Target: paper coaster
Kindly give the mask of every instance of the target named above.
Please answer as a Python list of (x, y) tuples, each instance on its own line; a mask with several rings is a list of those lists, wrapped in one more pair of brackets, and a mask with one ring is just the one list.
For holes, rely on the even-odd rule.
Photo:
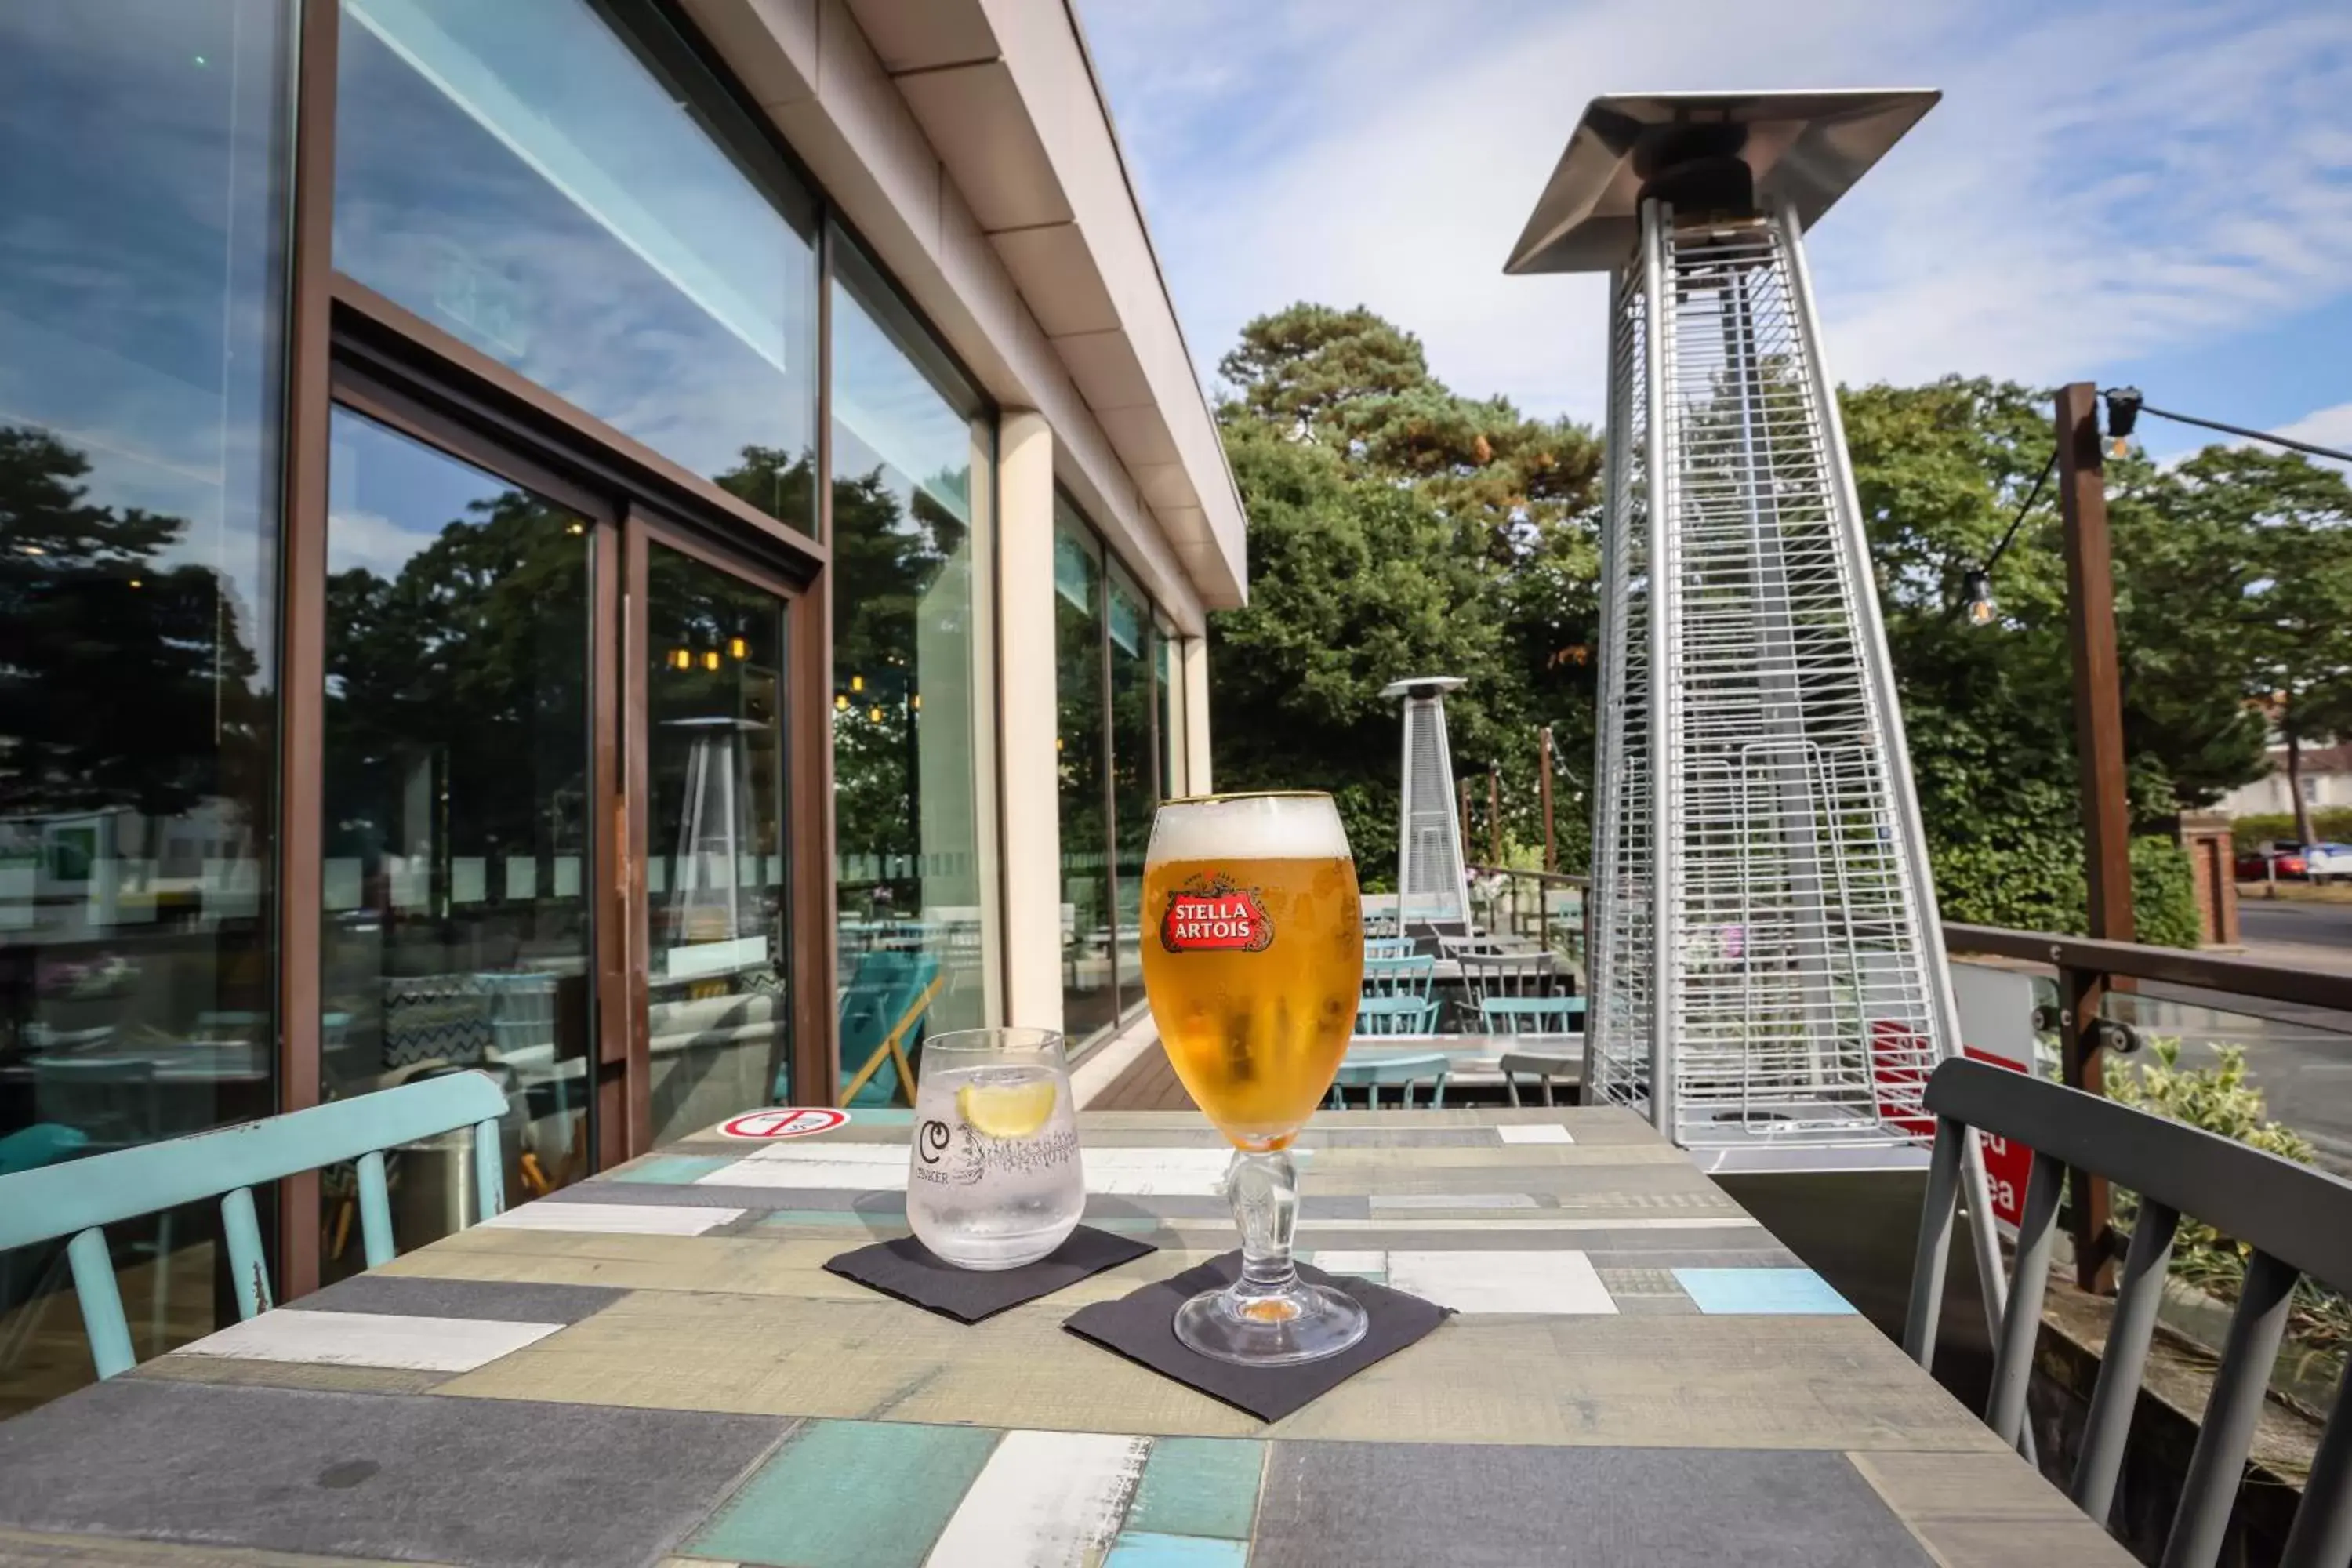
[(1012, 1269), (987, 1271), (961, 1268), (943, 1261), (911, 1236), (866, 1247), (835, 1257), (823, 1265), (826, 1270), (908, 1303), (968, 1324), (1060, 1290), (1079, 1280), (1156, 1251), (1150, 1244), (1080, 1225), (1057, 1250), (1037, 1262)]
[(1068, 1331), (1265, 1421), (1276, 1421), (1292, 1413), (1364, 1369), (1422, 1339), (1452, 1314), (1452, 1310), (1370, 1281), (1299, 1266), (1301, 1279), (1341, 1290), (1367, 1308), (1370, 1324), (1364, 1338), (1346, 1352), (1321, 1361), (1268, 1368), (1244, 1367), (1199, 1354), (1180, 1342), (1171, 1324), (1177, 1307), (1195, 1294), (1229, 1284), (1240, 1274), (1240, 1253), (1235, 1250), (1113, 1301), (1087, 1305), (1064, 1322)]

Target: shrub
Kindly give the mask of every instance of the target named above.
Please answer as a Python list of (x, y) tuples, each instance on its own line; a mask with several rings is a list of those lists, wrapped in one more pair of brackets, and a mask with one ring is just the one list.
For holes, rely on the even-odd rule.
[[(1936, 844), (1932, 855), (1941, 913), (1948, 921), (2083, 935), (2087, 930), (2086, 891), (2080, 833), (2046, 831), (2019, 823), (2011, 832), (1979, 832), (1966, 842)], [(2191, 868), (2186, 854), (2168, 838), (2144, 837), (2132, 839), (2131, 854), (2136, 925), (2141, 943), (2193, 949), (2200, 945), (2200, 929), (2196, 910)]]
[[(2234, 847), (2238, 853), (2251, 853), (2257, 843), (2266, 840), (2293, 840), (2295, 837), (2294, 818), (2289, 814), (2263, 814), (2234, 818), (2231, 824)], [(2315, 808), (2311, 814), (2313, 831), (2320, 840), (2352, 841), (2352, 807)]]

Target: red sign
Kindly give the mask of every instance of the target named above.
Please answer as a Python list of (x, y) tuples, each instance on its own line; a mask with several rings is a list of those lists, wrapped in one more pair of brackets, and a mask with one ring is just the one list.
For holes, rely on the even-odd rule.
[(1922, 1104), (1927, 1077), (1933, 1064), (1926, 1044), (1915, 1031), (1895, 1019), (1875, 1019), (1869, 1023), (1871, 1065), (1877, 1113), (1883, 1122), (1915, 1136), (1930, 1137), (1935, 1131), (1935, 1118), (1925, 1110)]
[(848, 1111), (832, 1108), (775, 1107), (742, 1113), (721, 1124), (719, 1130), (723, 1136), (749, 1140), (771, 1140), (807, 1136), (834, 1130), (851, 1121)]
[(1272, 944), (1274, 928), (1253, 890), (1236, 888), (1220, 878), (1213, 884), (1172, 893), (1160, 924), (1161, 942), (1167, 952), (1209, 951), (1257, 952)]
[[(2032, 1149), (1980, 1130), (1979, 1135), (1992, 1208), (1999, 1224), (2013, 1228), (2021, 1221), (2022, 1205), (2033, 1158)], [(1971, 1047), (1962, 1047), (1969, 1058), (2020, 1071), (2026, 1070), (2021, 1063)]]

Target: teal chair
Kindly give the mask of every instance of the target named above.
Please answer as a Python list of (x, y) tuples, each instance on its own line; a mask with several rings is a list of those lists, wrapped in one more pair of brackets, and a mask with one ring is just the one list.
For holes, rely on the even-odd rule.
[(1423, 1035), (1433, 1033), (1438, 1008), (1436, 1001), (1407, 995), (1367, 995), (1360, 997), (1353, 1033), (1361, 1036)]
[(343, 1161), (354, 1161), (366, 1262), (373, 1268), (395, 1257), (383, 1151), (471, 1127), (480, 1216), (504, 1210), (499, 1122), (508, 1110), (508, 1098), (492, 1079), (478, 1071), (463, 1071), (214, 1131), (98, 1154), (0, 1177), (0, 1252), (70, 1236), (68, 1256), (92, 1355), (101, 1379), (129, 1370), (135, 1360), (103, 1226), (210, 1198), (219, 1198), (239, 1317), (249, 1320), (273, 1305), (253, 1195), (255, 1186)]
[(1365, 940), (1365, 954), (1368, 960), (1377, 958), (1403, 958), (1416, 956), (1417, 942), (1411, 938), (1374, 936)]
[(1365, 1093), (1365, 1110), (1378, 1110), (1381, 1087), (1397, 1087), (1402, 1109), (1413, 1109), (1413, 1088), (1419, 1084), (1430, 1085), (1429, 1109), (1442, 1110), (1450, 1061), (1443, 1051), (1378, 1058), (1350, 1058), (1343, 1061), (1334, 1079), (1329, 1101), (1334, 1109), (1345, 1109), (1344, 1089), (1361, 1089)]
[(876, 950), (860, 954), (850, 984), (844, 988), (840, 1002), (840, 1061), (843, 1077), (837, 1104), (885, 1106), (902, 1097), (911, 1105), (914, 1090), (908, 1045), (917, 1038), (929, 1008), (945, 986), (937, 956), (921, 951)]
[(1579, 1033), (1582, 1030), (1586, 1009), (1585, 998), (1574, 996), (1543, 997), (1488, 997), (1480, 1003), (1481, 1021), (1486, 1034), (1509, 1036)]
[(1379, 957), (1368, 954), (1365, 960), (1361, 989), (1364, 995), (1388, 997), (1411, 995), (1425, 1001), (1429, 998), (1434, 975), (1435, 959), (1425, 955)]

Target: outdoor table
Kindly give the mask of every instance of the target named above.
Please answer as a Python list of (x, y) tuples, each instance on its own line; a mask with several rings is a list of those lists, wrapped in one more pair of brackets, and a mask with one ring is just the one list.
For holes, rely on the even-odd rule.
[(0, 1561), (313, 1564), (368, 1558), (448, 1563), (1095, 1564), (1375, 1565), (1585, 1563), (2098, 1568), (2131, 1560), (1696, 1169), (1630, 1112), (1603, 1109), (1320, 1113), (1303, 1136), (1301, 1247), (1323, 1269), (1365, 1274), (1460, 1310), (1432, 1334), (1270, 1426), (1061, 1331), (1068, 1313), (1234, 1247), (1219, 1135), (1189, 1112), (1083, 1114), (1091, 1224), (1151, 1239), (1161, 1251), (971, 1328), (874, 1294), (820, 1268), (838, 1251), (901, 1231), (906, 1112), (860, 1110), (836, 1131), (761, 1144), (699, 1135), (0, 1426)]
[(1505, 1083), (1499, 1062), (1506, 1054), (1559, 1058), (1562, 1070), (1580, 1078), (1583, 1036), (1580, 1033), (1533, 1033), (1512, 1036), (1478, 1034), (1419, 1033), (1402, 1035), (1352, 1035), (1346, 1054), (1347, 1060), (1359, 1062), (1443, 1053), (1449, 1058), (1448, 1090), (1501, 1089)]

